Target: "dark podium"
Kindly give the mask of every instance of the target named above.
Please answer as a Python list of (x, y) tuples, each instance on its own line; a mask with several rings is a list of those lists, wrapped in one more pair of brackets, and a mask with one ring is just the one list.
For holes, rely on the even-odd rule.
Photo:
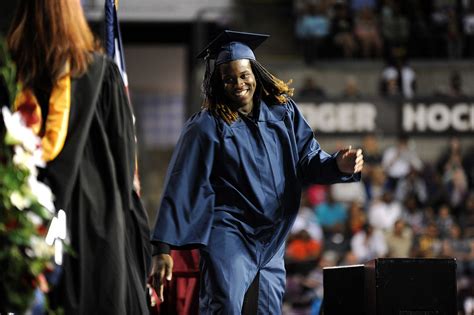
[(324, 298), (322, 314), (327, 315), (451, 315), (457, 315), (456, 296), (456, 259), (425, 259), (403, 258), (381, 258), (370, 261), (365, 264), (337, 267), (323, 268), (324, 284)]

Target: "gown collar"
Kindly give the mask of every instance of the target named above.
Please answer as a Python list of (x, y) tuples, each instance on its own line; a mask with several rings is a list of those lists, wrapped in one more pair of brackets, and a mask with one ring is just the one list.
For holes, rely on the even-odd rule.
[[(252, 117), (246, 117), (240, 113), (240, 118), (235, 121), (231, 126), (233, 128), (238, 128), (246, 125), (244, 119), (250, 119), (254, 121), (263, 122), (270, 122), (283, 121), (287, 113), (287, 106), (284, 105), (286, 104), (267, 105), (262, 99), (258, 105), (254, 108)], [(259, 117), (256, 120), (255, 117)]]

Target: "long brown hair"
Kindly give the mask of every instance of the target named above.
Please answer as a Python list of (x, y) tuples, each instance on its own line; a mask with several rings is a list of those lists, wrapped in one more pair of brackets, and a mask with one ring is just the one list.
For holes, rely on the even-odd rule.
[(29, 88), (52, 87), (64, 70), (65, 63), (69, 60), (70, 72), (71, 76), (77, 76), (85, 72), (91, 60), (91, 52), (97, 49), (96, 42), (84, 16), (80, 0), (20, 0), (17, 9), (16, 15), (13, 20), (8, 37), (8, 45), (13, 58), (17, 65), (18, 71), (18, 77), (22, 82), (24, 86)]
[[(292, 96), (294, 89), (289, 87), (290, 82), (286, 83), (272, 74), (256, 60), (250, 60), (251, 66), (257, 82), (257, 89), (254, 95), (254, 100), (258, 101), (260, 98), (270, 105), (283, 104), (287, 101), (287, 98)], [(219, 67), (216, 67), (210, 76), (208, 81), (205, 80), (203, 84), (203, 93), (205, 98), (203, 104), (203, 108), (205, 108), (215, 115), (223, 119), (226, 123), (230, 124), (234, 122), (238, 119), (238, 112), (230, 108), (227, 103), (227, 99), (223, 90), (223, 85), (219, 73)]]

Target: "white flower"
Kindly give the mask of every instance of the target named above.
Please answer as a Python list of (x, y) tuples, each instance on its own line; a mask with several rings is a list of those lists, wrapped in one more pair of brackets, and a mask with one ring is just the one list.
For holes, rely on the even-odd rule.
[(43, 168), (46, 166), (46, 163), (43, 158), (43, 152), (40, 146), (38, 146), (33, 152), (32, 158), (35, 166)]
[(42, 218), (33, 212), (32, 211), (28, 211), (27, 214), (26, 214), (30, 222), (34, 224), (35, 226), (39, 226), (42, 225), (43, 221)]
[(6, 129), (7, 130), (6, 139), (7, 144), (21, 144), (27, 151), (32, 152), (38, 149), (41, 143), (39, 137), (36, 136), (32, 130), (25, 125), (19, 112), (11, 113), (7, 107), (2, 107), (2, 113)]
[(31, 204), (31, 200), (17, 191), (14, 191), (10, 196), (10, 200), (13, 205), (20, 210), (22, 210), (30, 206)]
[(18, 145), (15, 145), (14, 150), (13, 163), (19, 167), (28, 170), (30, 174), (36, 175), (37, 173), (36, 167), (35, 163), (33, 159), (33, 155), (29, 152), (25, 151), (22, 146)]
[(30, 242), (31, 247), (33, 252), (29, 252), (29, 254), (35, 256), (33, 257), (46, 258), (52, 257), (55, 253), (55, 250), (53, 246), (49, 246), (45, 241), (44, 238), (39, 237), (35, 236), (32, 236)]
[(29, 176), (28, 181), (28, 185), (31, 192), (36, 198), (39, 203), (44, 207), (51, 213), (54, 214), (55, 212), (55, 207), (53, 201), (53, 195), (51, 190), (48, 186), (43, 183), (38, 181), (35, 176)]

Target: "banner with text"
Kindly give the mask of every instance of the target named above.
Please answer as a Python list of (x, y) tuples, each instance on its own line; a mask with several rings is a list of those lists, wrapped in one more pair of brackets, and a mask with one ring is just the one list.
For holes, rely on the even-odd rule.
[(327, 99), (323, 101), (296, 100), (298, 106), (308, 122), (315, 132), (320, 135), (343, 135), (373, 133), (382, 133), (388, 135), (395, 135), (401, 132), (416, 135), (474, 135), (474, 99), (449, 99), (430, 97), (428, 98), (418, 98), (410, 100), (399, 99), (367, 98), (349, 101), (344, 99)]

